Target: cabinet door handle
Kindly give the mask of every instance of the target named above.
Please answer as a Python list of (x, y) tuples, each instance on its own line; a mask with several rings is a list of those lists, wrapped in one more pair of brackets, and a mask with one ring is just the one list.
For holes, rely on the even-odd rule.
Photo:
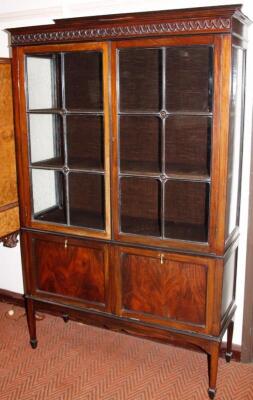
[(68, 241), (69, 240), (65, 239), (64, 246), (65, 250), (68, 246)]

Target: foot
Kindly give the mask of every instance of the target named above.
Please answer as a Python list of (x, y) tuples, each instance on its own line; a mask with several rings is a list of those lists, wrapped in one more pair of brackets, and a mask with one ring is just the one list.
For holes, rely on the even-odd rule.
[(231, 361), (232, 355), (234, 353), (230, 352), (226, 352), (225, 355), (226, 362), (229, 363)]
[(36, 349), (37, 347), (38, 342), (37, 339), (32, 339), (30, 340), (30, 344), (32, 348), (32, 349)]
[(64, 322), (67, 323), (69, 320), (69, 315), (68, 314), (64, 314), (63, 317)]
[(208, 390), (208, 394), (210, 399), (214, 399), (216, 394), (216, 390), (214, 389), (209, 388)]

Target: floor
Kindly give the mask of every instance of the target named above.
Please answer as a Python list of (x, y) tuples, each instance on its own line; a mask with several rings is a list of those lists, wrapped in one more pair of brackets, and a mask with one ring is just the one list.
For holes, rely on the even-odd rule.
[[(62, 319), (46, 315), (44, 319), (37, 323), (37, 333), (39, 344), (35, 351), (30, 348), (24, 310), (14, 306), (14, 316), (8, 316), (9, 304), (0, 303), (0, 400), (137, 400), (207, 400), (207, 362), (204, 354), (157, 343), (84, 325), (71, 321), (65, 324)], [(217, 400), (234, 400), (238, 399), (253, 400), (253, 366), (233, 362), (226, 364), (224, 360), (220, 360), (218, 382)]]

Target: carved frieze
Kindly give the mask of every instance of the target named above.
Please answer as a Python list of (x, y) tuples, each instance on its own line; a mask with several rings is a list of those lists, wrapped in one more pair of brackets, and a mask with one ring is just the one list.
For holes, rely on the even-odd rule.
[(146, 36), (150, 34), (154, 35), (186, 33), (198, 33), (204, 31), (225, 31), (229, 30), (231, 26), (231, 22), (230, 18), (223, 18), (219, 18), (186, 20), (182, 21), (145, 24), (127, 25), (108, 27), (100, 27), (83, 29), (77, 28), (78, 29), (39, 32), (20, 34), (12, 34), (12, 45), (20, 45), (57, 42), (66, 41), (95, 40), (107, 38), (116, 39), (114, 38), (137, 37)]

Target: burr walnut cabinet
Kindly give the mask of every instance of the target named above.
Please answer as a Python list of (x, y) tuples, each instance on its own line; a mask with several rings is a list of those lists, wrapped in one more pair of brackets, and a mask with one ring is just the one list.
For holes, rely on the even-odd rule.
[(37, 344), (35, 320), (36, 310), (49, 312), (95, 325), (163, 341), (195, 346), (207, 352), (209, 368), (209, 395), (212, 399), (215, 394), (219, 350), (223, 335), (228, 330), (226, 361), (231, 359), (238, 240), (244, 97), (244, 83), (248, 20), (237, 5), (220, 7), (115, 15), (58, 20), (52, 25), (11, 29), (13, 52), (16, 131), (22, 232), (21, 238), (26, 302), (31, 345), (35, 348)]
[(16, 164), (14, 136), (13, 115), (12, 82), (11, 81), (11, 60), (7, 58), (0, 58), (0, 242), (3, 242), (3, 245), (7, 247), (14, 247), (17, 243), (17, 233), (19, 229), (19, 213), (17, 187)]

